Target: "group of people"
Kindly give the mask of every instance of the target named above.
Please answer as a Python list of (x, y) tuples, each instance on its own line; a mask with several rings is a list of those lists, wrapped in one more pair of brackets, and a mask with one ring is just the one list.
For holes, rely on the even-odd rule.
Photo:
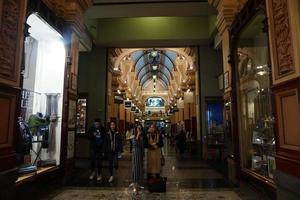
[[(130, 142), (131, 162), (131, 175), (133, 183), (129, 186), (138, 187), (143, 182), (145, 150), (147, 148), (147, 178), (149, 179), (153, 177), (160, 177), (160, 175), (162, 164), (162, 148), (164, 144), (162, 135), (159, 132), (155, 124), (151, 124), (148, 130), (144, 131), (142, 124), (131, 124), (126, 133), (126, 140)], [(91, 145), (91, 172), (90, 179), (93, 180), (96, 176), (99, 182), (102, 178), (102, 162), (105, 155), (108, 158), (110, 175), (109, 182), (112, 182), (114, 178), (114, 169), (118, 170), (118, 155), (123, 152), (123, 135), (117, 131), (115, 122), (110, 122), (109, 129), (106, 133), (104, 126), (103, 128), (99, 119), (96, 119), (93, 125), (89, 130)]]
[(106, 132), (105, 128), (101, 124), (101, 119), (95, 119), (94, 124), (89, 130), (88, 132), (90, 139), (90, 144), (91, 162), (90, 166), (91, 172), (89, 179), (93, 180), (95, 176), (99, 182), (102, 178), (102, 163), (105, 155), (109, 161), (109, 167), (110, 175), (109, 182), (112, 182), (114, 177), (114, 169), (117, 170), (118, 168), (118, 156), (123, 150), (122, 136), (116, 129), (116, 125), (114, 122), (110, 122), (109, 130)]

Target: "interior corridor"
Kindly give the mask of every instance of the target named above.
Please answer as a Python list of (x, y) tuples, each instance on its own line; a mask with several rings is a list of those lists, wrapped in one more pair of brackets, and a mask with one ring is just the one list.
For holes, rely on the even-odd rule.
[(103, 179), (98, 182), (96, 180), (92, 181), (88, 180), (89, 171), (84, 169), (78, 170), (73, 174), (74, 178), (67, 183), (65, 187), (54, 190), (50, 190), (40, 197), (44, 200), (63, 200), (67, 199), (78, 200), (87, 200), (110, 199), (114, 200), (129, 199), (146, 199), (152, 200), (169, 199), (188, 200), (209, 199), (207, 200), (220, 199), (236, 200), (243, 199), (247, 200), (264, 199), (268, 199), (257, 192), (248, 185), (242, 183), (240, 187), (236, 187), (230, 184), (219, 169), (223, 163), (213, 161), (207, 162), (199, 159), (199, 155), (187, 151), (182, 155), (178, 155), (175, 151), (174, 146), (171, 146), (165, 138), (164, 156), (166, 161), (162, 172), (162, 176), (167, 177), (167, 193), (150, 193), (147, 189), (146, 183), (144, 184), (145, 188), (135, 193), (129, 186), (131, 182), (130, 170), (131, 166), (129, 149), (128, 145), (119, 161), (119, 168), (116, 173), (116, 177), (112, 183), (108, 182), (108, 167), (105, 161), (104, 166)]
[[(6, 0), (0, 2), (0, 200), (29, 200), (150, 199), (193, 199), (300, 200), (300, 192), (300, 0)], [(141, 172), (143, 145), (148, 151), (144, 160), (144, 178)], [(120, 166), (117, 173), (113, 173), (114, 163), (118, 155)], [(137, 193), (133, 190), (140, 185), (145, 187)], [(162, 148), (166, 159), (161, 155)], [(161, 162), (165, 162), (162, 170)], [(104, 166), (102, 172), (102, 157)]]

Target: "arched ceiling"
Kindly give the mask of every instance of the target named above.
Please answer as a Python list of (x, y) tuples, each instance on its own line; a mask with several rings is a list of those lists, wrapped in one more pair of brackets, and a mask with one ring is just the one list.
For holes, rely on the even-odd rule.
[(110, 71), (116, 81), (113, 84), (113, 90), (120, 90), (125, 91), (127, 97), (130, 98), (135, 99), (140, 102), (144, 102), (144, 100), (150, 96), (158, 96), (163, 98), (168, 103), (177, 98), (182, 97), (184, 91), (189, 90), (195, 90), (195, 73), (198, 67), (197, 48), (139, 48), (135, 49), (129, 48), (114, 48), (109, 50), (109, 61), (108, 63)]

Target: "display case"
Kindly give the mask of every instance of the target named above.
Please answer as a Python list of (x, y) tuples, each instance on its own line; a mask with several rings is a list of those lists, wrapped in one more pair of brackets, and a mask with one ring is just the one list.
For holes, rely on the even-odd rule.
[(272, 179), (275, 168), (275, 145), (273, 125), (274, 121), (272, 109), (271, 92), (270, 88), (271, 84), (271, 69), (269, 63), (268, 38), (267, 32), (265, 26), (266, 17), (264, 11), (260, 5), (252, 16), (248, 16), (248, 21), (242, 25), (236, 34), (233, 51), (234, 55), (234, 65), (235, 83), (237, 103), (237, 113), (240, 149), (241, 170), (245, 169), (265, 179)]

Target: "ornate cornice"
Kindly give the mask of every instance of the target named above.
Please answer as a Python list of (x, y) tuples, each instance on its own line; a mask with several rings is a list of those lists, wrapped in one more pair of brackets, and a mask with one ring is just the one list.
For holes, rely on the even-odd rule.
[(85, 28), (83, 20), (83, 15), (88, 8), (92, 5), (92, 0), (43, 0), (44, 3), (58, 16), (64, 19), (66, 23), (70, 24), (76, 33), (79, 35), (86, 31)]
[(224, 31), (230, 27), (234, 19), (236, 13), (239, 11), (246, 1), (247, 0), (209, 0), (209, 3), (213, 6), (218, 10), (218, 14), (216, 24), (216, 26), (220, 34), (221, 35), (222, 35)]

